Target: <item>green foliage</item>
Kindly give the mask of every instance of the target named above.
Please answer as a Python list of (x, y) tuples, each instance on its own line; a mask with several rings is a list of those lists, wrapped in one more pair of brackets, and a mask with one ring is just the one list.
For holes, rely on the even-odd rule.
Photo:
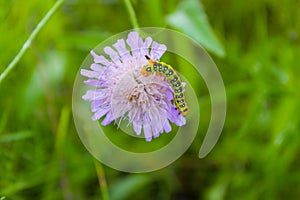
[(196, 0), (188, 0), (182, 1), (178, 4), (177, 10), (166, 17), (167, 23), (173, 27), (177, 28), (182, 32), (186, 34), (198, 42), (210, 51), (215, 54), (219, 56), (224, 56), (225, 52), (222, 46), (216, 37), (210, 26), (206, 15), (200, 2)]
[(153, 181), (152, 177), (148, 175), (128, 175), (130, 176), (122, 177), (121, 176), (120, 180), (116, 180), (112, 186), (111, 187), (111, 198), (116, 200), (129, 198), (132, 194), (137, 192), (140, 190), (141, 190)]
[[(280, 1), (270, 0), (266, 1), (256, 0), (250, 2), (234, 0), (205, 0), (201, 2), (196, 0), (136, 0), (131, 2), (134, 14), (140, 27), (155, 26), (174, 28), (188, 35), (200, 43), (211, 53), (224, 79), (228, 101), (228, 109), (225, 127), (220, 140), (210, 154), (202, 160), (197, 157), (199, 149), (210, 119), (210, 99), (205, 84), (192, 70), (185, 70), (186, 63), (185, 59), (176, 59), (174, 63), (200, 92), (201, 123), (198, 136), (190, 148), (181, 158), (165, 169), (146, 174), (125, 174), (107, 167), (103, 167), (110, 199), (261, 199), (297, 199), (300, 195), (300, 173), (299, 169), (300, 139), (299, 92), (300, 88), (299, 73), (300, 53), (299, 36), (300, 25), (299, 2), (294, 0)], [(86, 56), (97, 44), (116, 33), (133, 28), (125, 2), (104, 0), (90, 1), (66, 1), (36, 35), (30, 46), (13, 69), (0, 84), (0, 199), (98, 199), (102, 196), (98, 180), (103, 177), (98, 173), (92, 157), (82, 144), (76, 132), (71, 116), (71, 98), (74, 79), (81, 63)], [(48, 0), (9, 1), (1, 0), (0, 5), (0, 72), (2, 73), (19, 51), (36, 26), (55, 2)], [(113, 142), (121, 143), (120, 137), (130, 143), (126, 136), (118, 137), (112, 135)], [(145, 151), (143, 143), (135, 151), (140, 152)], [(162, 140), (157, 146), (168, 140)], [(172, 56), (167, 54), (166, 59)]]

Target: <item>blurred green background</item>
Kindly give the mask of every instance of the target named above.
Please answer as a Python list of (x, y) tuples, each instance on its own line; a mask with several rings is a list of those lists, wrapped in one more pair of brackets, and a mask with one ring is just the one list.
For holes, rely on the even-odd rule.
[[(106, 188), (110, 199), (212, 199), (299, 199), (300, 193), (300, 98), (299, 92), (300, 58), (300, 4), (299, 0), (255, 0), (251, 1), (221, 0), (132, 0), (133, 11), (131, 19), (127, 0), (66, 0), (41, 30), (17, 65), (0, 84), (0, 199), (108, 199), (105, 194)], [(135, 18), (140, 27), (154, 26), (171, 28), (189, 35), (205, 47), (216, 62), (225, 83), (228, 103), (227, 115), (224, 130), (218, 143), (211, 153), (203, 159), (198, 159), (198, 152), (210, 119), (210, 101), (204, 82), (198, 79), (189, 80), (203, 92), (198, 96), (201, 112), (201, 121), (198, 136), (186, 153), (171, 165), (158, 171), (144, 174), (129, 174), (99, 165), (87, 151), (79, 139), (72, 119), (71, 102), (73, 82), (80, 65), (91, 49), (107, 38), (117, 33), (133, 28)], [(44, 0), (10, 1), (0, 0), (0, 72), (2, 73), (18, 52), (38, 23), (54, 4), (54, 0)], [(107, 188), (103, 182), (106, 177)], [(185, 75), (193, 72), (186, 70)], [(139, 148), (143, 151), (142, 143)]]

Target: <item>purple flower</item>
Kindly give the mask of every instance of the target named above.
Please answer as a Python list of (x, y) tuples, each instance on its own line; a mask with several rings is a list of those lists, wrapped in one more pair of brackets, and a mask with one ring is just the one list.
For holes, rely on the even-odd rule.
[[(88, 90), (82, 98), (86, 101), (91, 102), (91, 110), (94, 114), (91, 120), (98, 120), (103, 117), (102, 125), (107, 125), (114, 121), (128, 119), (133, 125), (134, 130), (138, 136), (142, 133), (142, 128), (146, 141), (151, 141), (152, 137), (156, 138), (162, 133), (171, 131), (170, 121), (174, 123), (178, 126), (182, 126), (186, 123), (185, 119), (171, 102), (174, 98), (173, 90), (168, 82), (161, 76), (152, 75), (148, 76), (142, 76), (141, 71), (142, 67), (148, 64), (145, 54), (154, 60), (158, 60), (166, 50), (166, 46), (153, 41), (151, 37), (147, 37), (144, 41), (136, 32), (129, 32), (126, 42), (122, 39), (118, 40), (113, 46), (114, 48), (108, 46), (104, 48), (107, 58), (102, 55), (97, 55), (93, 50), (91, 53), (95, 62), (90, 66), (91, 70), (81, 69), (81, 74), (89, 79), (84, 83), (96, 88)], [(130, 50), (126, 49), (129, 45)]]

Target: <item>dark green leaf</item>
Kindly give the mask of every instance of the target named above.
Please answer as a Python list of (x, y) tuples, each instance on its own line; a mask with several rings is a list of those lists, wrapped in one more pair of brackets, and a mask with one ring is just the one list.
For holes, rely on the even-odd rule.
[(225, 56), (225, 52), (223, 46), (218, 40), (213, 31), (210, 25), (206, 15), (200, 2), (196, 0), (183, 0), (177, 7), (176, 11), (166, 17), (166, 22), (170, 25), (176, 28), (182, 32), (188, 35), (194, 39), (210, 51), (221, 57)]

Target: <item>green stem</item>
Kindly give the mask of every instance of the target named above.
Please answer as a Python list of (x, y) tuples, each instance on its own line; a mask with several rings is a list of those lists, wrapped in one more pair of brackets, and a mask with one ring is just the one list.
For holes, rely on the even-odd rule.
[(130, 16), (130, 19), (134, 29), (135, 29), (139, 28), (138, 21), (137, 23), (137, 18), (133, 7), (130, 1), (131, 0), (124, 0), (124, 2), (126, 6), (128, 12)]
[(33, 41), (41, 29), (49, 20), (55, 12), (60, 6), (64, 1), (65, 0), (57, 0), (55, 4), (53, 6), (47, 13), (44, 17), (38, 24), (32, 32), (29, 37), (23, 45), (21, 49), (11, 62), (9, 64), (3, 72), (3, 73), (0, 74), (0, 84), (6, 77), (14, 68), (19, 61), (22, 57)]
[(94, 160), (95, 165), (98, 178), (99, 183), (102, 196), (102, 200), (109, 200), (109, 197), (107, 188), (107, 184), (106, 182), (104, 170), (100, 162), (96, 160)]

